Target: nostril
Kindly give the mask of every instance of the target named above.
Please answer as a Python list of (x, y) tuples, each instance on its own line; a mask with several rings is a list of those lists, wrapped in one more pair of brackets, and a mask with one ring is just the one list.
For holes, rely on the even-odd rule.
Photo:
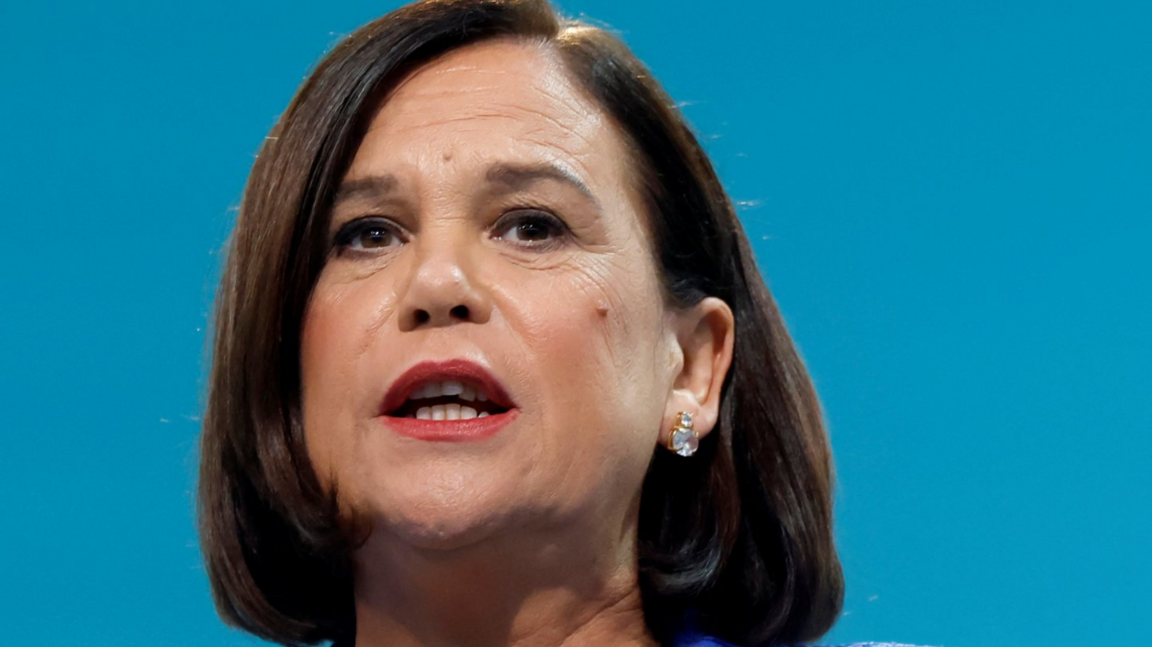
[(415, 312), (415, 320), (417, 325), (425, 324), (430, 321), (430, 314), (426, 310), (420, 309)]
[(470, 314), (467, 306), (462, 305), (458, 305), (451, 309), (450, 314), (457, 319), (466, 320), (468, 319)]

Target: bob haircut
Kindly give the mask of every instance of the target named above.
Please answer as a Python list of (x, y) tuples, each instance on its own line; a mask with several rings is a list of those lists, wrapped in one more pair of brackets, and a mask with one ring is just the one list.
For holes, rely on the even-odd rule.
[(606, 111), (631, 149), (668, 307), (687, 307), (710, 295), (725, 300), (735, 315), (734, 358), (724, 384), (719, 422), (690, 462), (656, 450), (643, 485), (638, 534), (640, 581), (646, 624), (663, 641), (691, 618), (698, 630), (738, 644), (771, 645), (812, 640), (826, 632), (840, 613), (844, 583), (832, 536), (832, 464), (820, 406), (809, 377), (762, 277), (731, 203), (699, 143), (666, 93), (619, 39), (602, 29), (558, 16), (547, 0), (426, 0), (400, 8), (355, 31), (324, 57), (304, 82), (260, 149), (245, 190), (216, 302), (215, 333), (202, 440), (198, 504), (200, 538), (215, 601), (223, 620), (262, 638), (287, 645), (351, 641), (355, 634), (351, 555), (364, 536), (339, 516), (335, 496), (320, 486), (306, 453), (301, 420), (299, 347), (305, 306), (326, 258), (325, 236), (333, 192), (351, 161), (371, 115), (391, 86), (418, 66), (455, 48), (494, 38), (522, 39), (556, 51), (573, 80)]

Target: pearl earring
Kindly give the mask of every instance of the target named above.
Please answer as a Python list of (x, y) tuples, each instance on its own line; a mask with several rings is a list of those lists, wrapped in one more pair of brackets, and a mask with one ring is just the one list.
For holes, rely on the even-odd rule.
[(681, 456), (688, 457), (695, 453), (698, 448), (699, 438), (697, 434), (693, 429), (693, 416), (687, 412), (679, 412), (674, 425), (668, 434), (666, 446), (672, 451)]

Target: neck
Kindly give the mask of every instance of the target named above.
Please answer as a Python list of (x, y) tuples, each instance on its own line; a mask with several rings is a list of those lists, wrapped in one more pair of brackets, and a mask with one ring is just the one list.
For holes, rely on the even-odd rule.
[(637, 578), (634, 539), (624, 542), (630, 548), (608, 558), (590, 542), (535, 538), (512, 541), (490, 540), (451, 550), (416, 548), (382, 534), (370, 540), (359, 552), (356, 582), (356, 647), (586, 647), (599, 646), (656, 647), (656, 643), (645, 626)]

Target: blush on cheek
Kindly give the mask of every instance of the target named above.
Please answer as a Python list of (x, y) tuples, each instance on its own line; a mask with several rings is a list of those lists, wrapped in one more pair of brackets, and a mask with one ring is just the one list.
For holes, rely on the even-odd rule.
[(316, 296), (306, 311), (301, 332), (300, 370), (301, 374), (301, 410), (305, 445), (315, 476), (324, 490), (329, 491), (336, 487), (335, 474), (343, 453), (348, 451), (342, 445), (351, 439), (332, 428), (334, 423), (345, 418), (340, 405), (344, 400), (337, 395), (346, 389), (349, 377), (348, 350), (346, 346), (351, 337), (346, 321), (342, 321), (331, 299)]
[(301, 368), (303, 387), (306, 389), (310, 380), (310, 374), (323, 370), (323, 359), (335, 350), (333, 346), (341, 337), (340, 318), (328, 315), (333, 309), (326, 299), (315, 293), (305, 313), (301, 329)]

